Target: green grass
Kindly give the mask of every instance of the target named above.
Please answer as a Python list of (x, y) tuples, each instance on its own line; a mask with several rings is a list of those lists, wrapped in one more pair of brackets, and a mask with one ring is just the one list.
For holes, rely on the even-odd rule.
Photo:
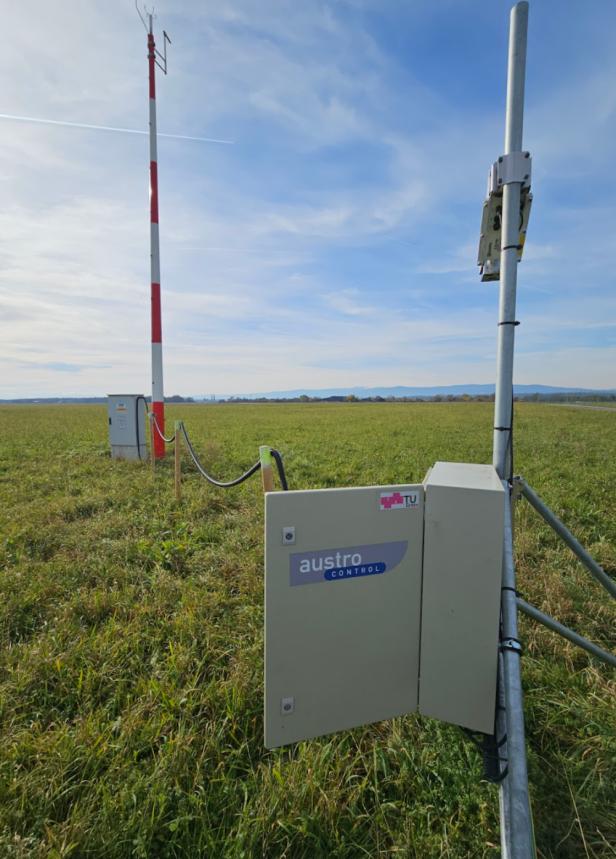
[[(0, 566), (0, 857), (307, 857), (497, 857), (499, 840), (497, 788), (482, 781), (478, 755), (456, 729), (415, 715), (269, 753), (262, 745), (262, 496), (259, 477), (237, 489), (223, 491), (207, 486), (185, 462), (182, 503), (173, 501), (171, 461), (163, 463), (154, 479), (146, 466), (109, 460), (103, 407), (33, 407), (0, 408)], [(218, 475), (232, 477), (255, 460), (259, 443), (270, 443), (283, 451), (292, 488), (418, 481), (435, 459), (486, 462), (491, 460), (491, 404), (313, 404), (309, 405), (180, 406), (168, 409), (169, 419), (183, 418), (203, 458)], [(547, 631), (522, 619), (529, 763), (537, 841), (541, 857), (616, 857), (616, 687), (614, 673)], [(616, 418), (609, 412), (516, 405), (516, 466), (612, 574), (616, 571)], [(615, 612), (607, 597), (523, 501), (519, 501), (516, 528), (519, 587), (527, 598), (606, 647), (614, 647)]]

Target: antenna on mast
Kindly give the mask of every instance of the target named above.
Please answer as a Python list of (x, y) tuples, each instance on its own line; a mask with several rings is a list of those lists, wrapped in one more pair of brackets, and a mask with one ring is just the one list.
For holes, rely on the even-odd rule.
[(138, 4), (138, 0), (135, 0), (135, 7), (138, 14), (146, 30), (146, 32), (149, 32), (148, 26), (145, 20), (144, 16), (144, 14), (148, 15), (147, 11), (144, 6), (144, 13), (143, 15), (141, 11), (139, 8)]
[[(163, 54), (154, 47), (155, 57), (155, 63), (166, 76), (167, 73), (167, 60), (166, 45), (172, 43), (170, 38), (165, 30), (163, 30)], [(144, 6), (142, 12), (138, 4), (138, 0), (135, 0), (135, 8), (139, 17), (143, 24), (146, 31), (149, 35), (153, 35), (153, 20), (155, 17), (153, 6), (151, 12)]]
[(165, 75), (167, 74), (167, 60), (166, 47), (167, 43), (171, 44), (171, 41), (166, 31), (163, 29), (163, 55), (156, 49), (156, 55), (162, 61), (155, 60), (157, 66), (162, 70)]

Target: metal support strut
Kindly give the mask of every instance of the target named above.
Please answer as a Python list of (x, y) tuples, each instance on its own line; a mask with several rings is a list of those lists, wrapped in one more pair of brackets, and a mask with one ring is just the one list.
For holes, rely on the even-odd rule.
[(602, 649), (595, 644), (541, 611), (521, 598), (517, 598), (517, 604), (520, 610), (532, 618), (594, 656), (609, 665), (616, 667), (616, 656), (609, 652)]
[(604, 587), (612, 597), (616, 600), (616, 583), (601, 567), (553, 512), (521, 477), (516, 477), (515, 482), (519, 487), (522, 494), (545, 521), (557, 533), (589, 571), (596, 581)]

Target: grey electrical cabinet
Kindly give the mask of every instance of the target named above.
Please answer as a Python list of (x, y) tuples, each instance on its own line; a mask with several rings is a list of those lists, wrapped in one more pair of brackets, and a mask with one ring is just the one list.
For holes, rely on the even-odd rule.
[(504, 488), (494, 468), (489, 465), (437, 462), (425, 478), (425, 516), (419, 709), (421, 713), (477, 731), (492, 734), (494, 727), (504, 526)]
[(265, 627), (265, 745), (269, 748), (409, 713), (417, 709), (423, 528), (423, 487), (419, 485), (394, 486), (267, 493), (266, 500)]
[(145, 410), (146, 402), (144, 396), (140, 394), (120, 394), (116, 395), (108, 395), (108, 413), (109, 435), (112, 459), (147, 459), (147, 450), (145, 436)]

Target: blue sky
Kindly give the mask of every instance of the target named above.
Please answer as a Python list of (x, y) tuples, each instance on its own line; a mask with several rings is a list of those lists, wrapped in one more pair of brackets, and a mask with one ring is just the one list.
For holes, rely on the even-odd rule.
[[(502, 152), (509, 3), (491, 0), (219, 0), (215, 3), (160, 0), (155, 27), (170, 33), (169, 76), (158, 78), (158, 124), (161, 132), (234, 141), (224, 145), (165, 138), (158, 140), (165, 393), (220, 394), (296, 388), (481, 383), (494, 381), (497, 285), (480, 283), (475, 260), (488, 165)], [(116, 389), (150, 391), (148, 153), (146, 136), (1, 119), (0, 301), (0, 397), (102, 394)], [(616, 180), (613, 155), (616, 136), (616, 4), (609, 0), (580, 4), (531, 1), (524, 146), (533, 154), (533, 208), (524, 260), (519, 269), (516, 382), (616, 388)], [(147, 71), (144, 30), (130, 1), (44, 3), (25, 0), (6, 9), (0, 114), (147, 130)]]

